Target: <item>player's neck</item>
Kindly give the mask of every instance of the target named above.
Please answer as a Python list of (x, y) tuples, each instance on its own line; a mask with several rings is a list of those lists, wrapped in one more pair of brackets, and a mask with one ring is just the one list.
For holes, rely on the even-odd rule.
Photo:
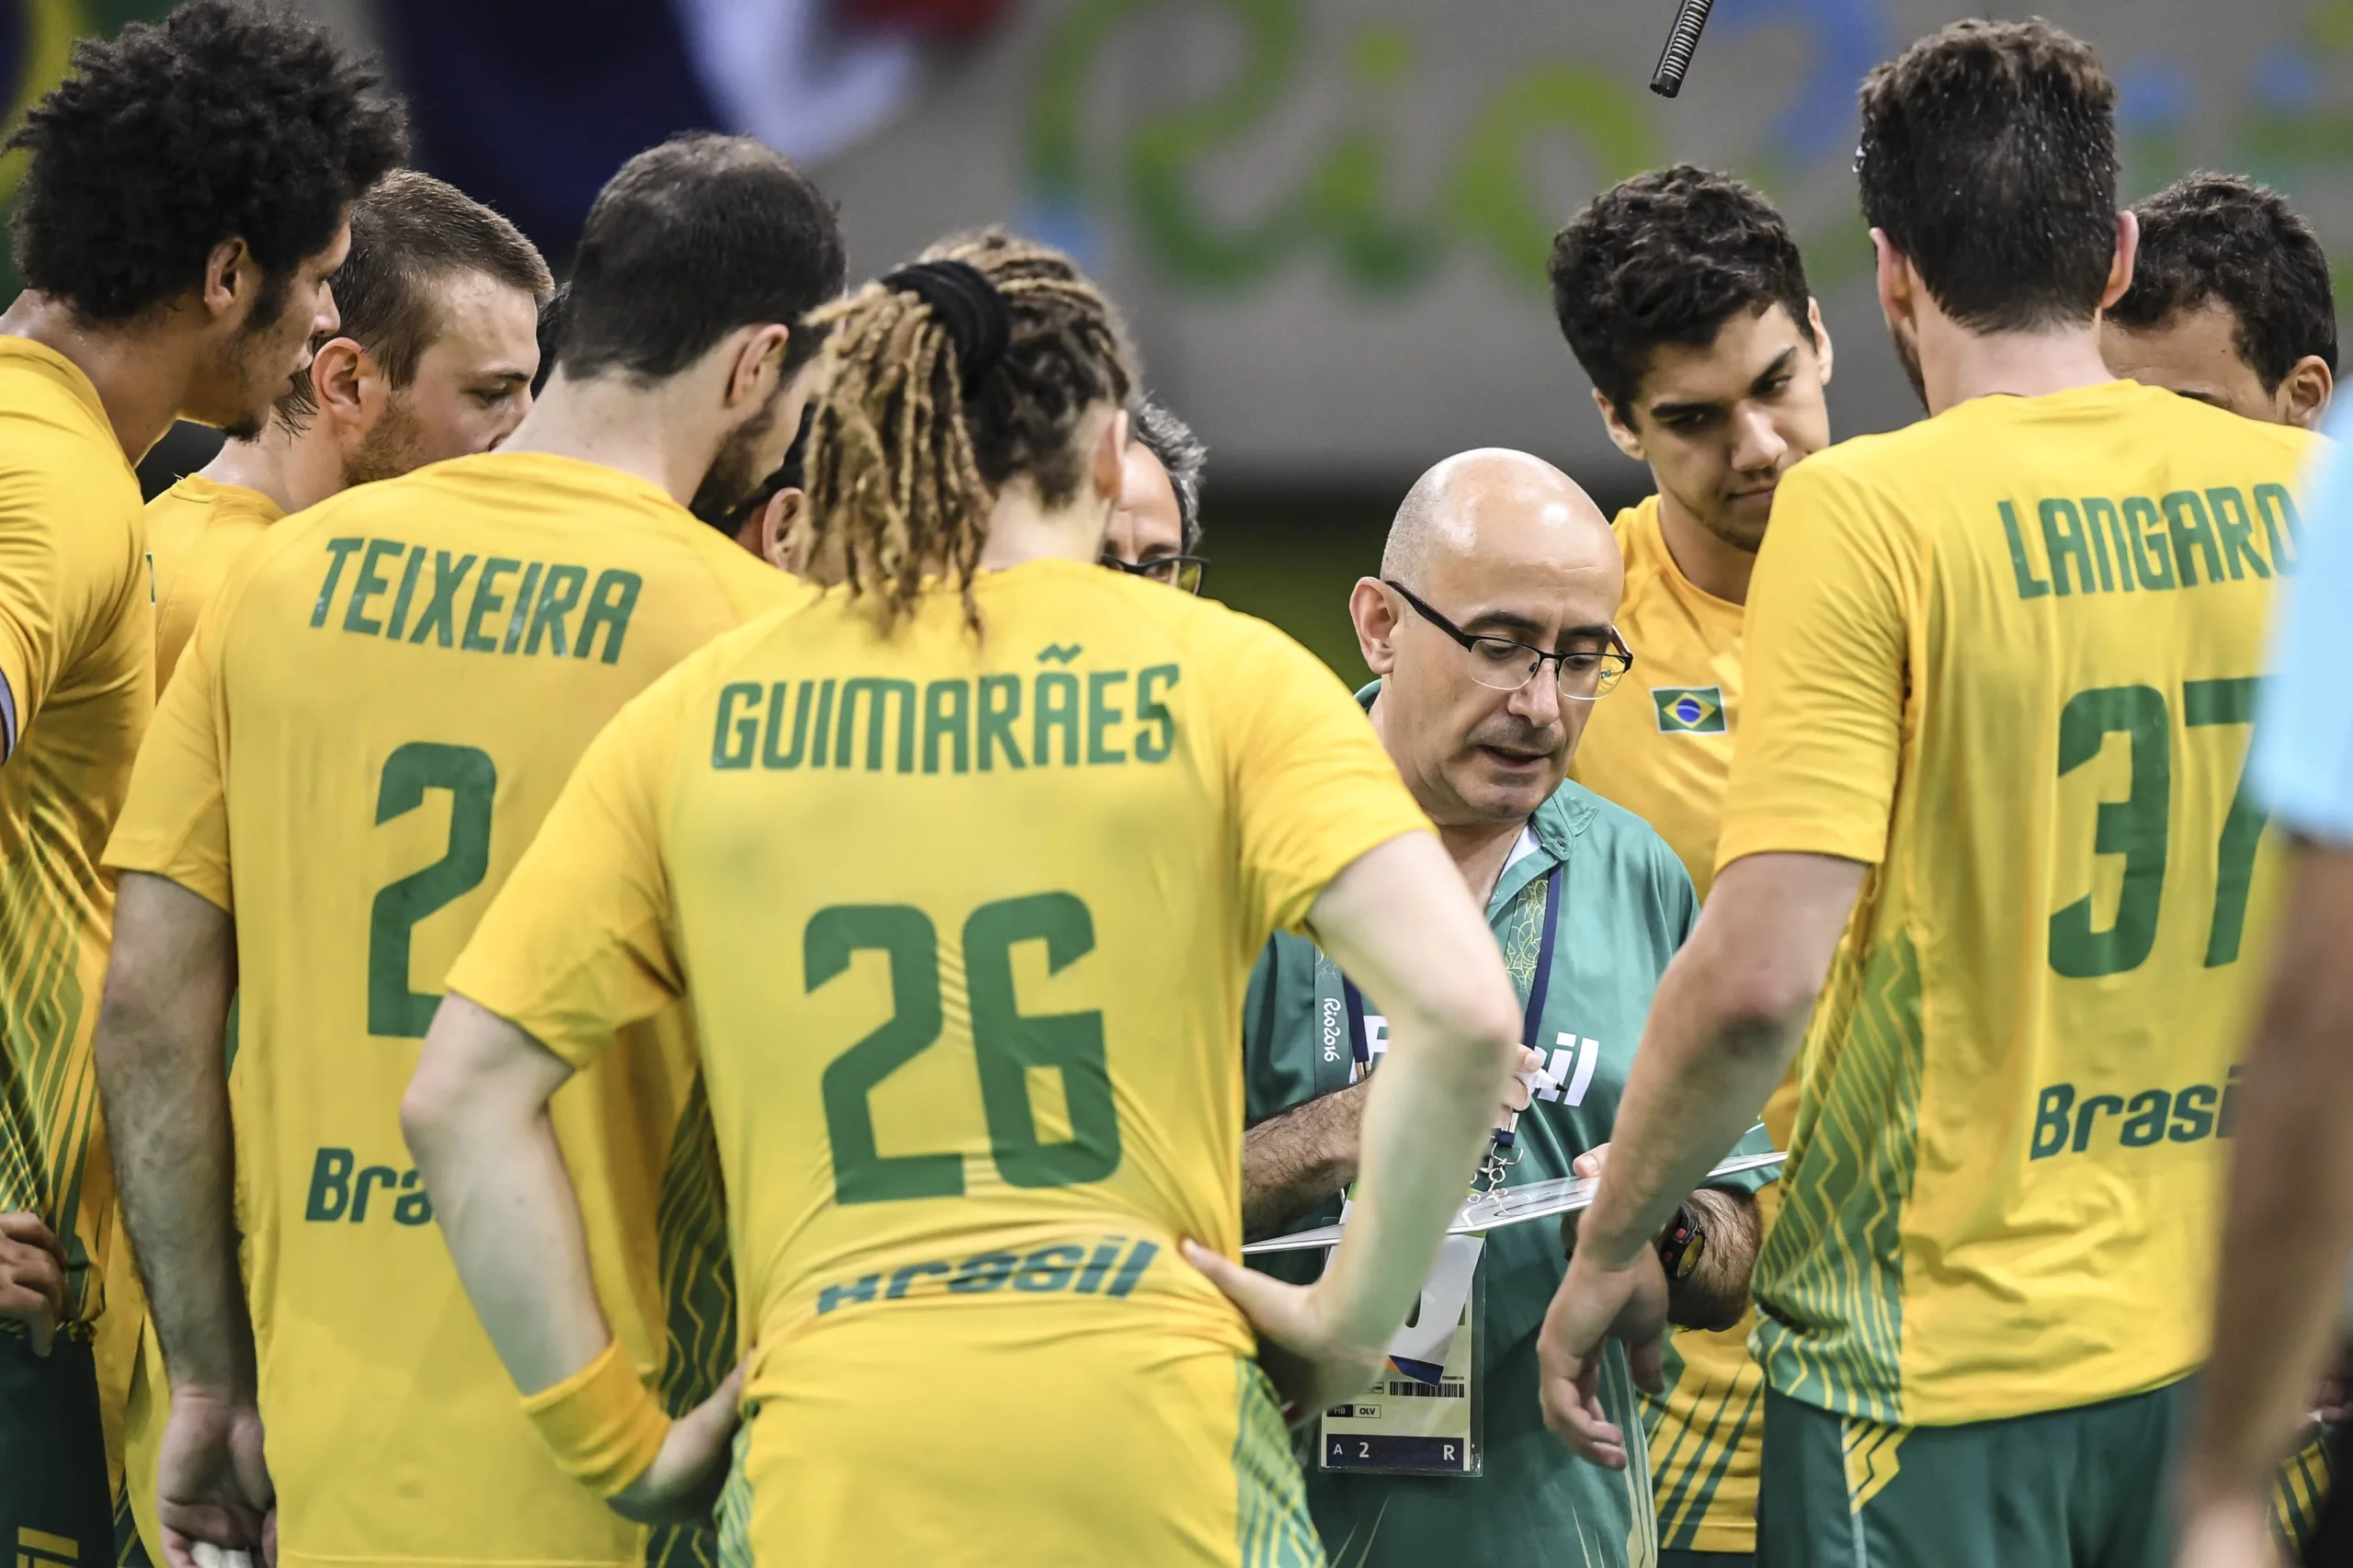
[(1092, 563), (1099, 559), (1111, 509), (1084, 483), (1072, 501), (1061, 506), (1046, 507), (1028, 476), (1017, 475), (999, 492), (990, 516), (986, 539), (977, 563), (980, 570), (1001, 571), (1036, 560), (1059, 559)]
[(299, 435), (290, 433), (274, 416), (259, 437), (249, 441), (227, 440), (219, 454), (199, 472), (203, 477), (222, 484), (238, 485), (267, 496), (283, 513), (290, 515), (325, 500), (344, 488), (341, 456), (330, 433), (320, 426), (324, 415), (314, 415), (312, 427)]
[(661, 487), (683, 506), (690, 502), (707, 474), (724, 437), (710, 417), (711, 400), (692, 377), (683, 375), (646, 386), (619, 373), (575, 381), (560, 371), (501, 449), (509, 452), (540, 452), (590, 462), (638, 477)]
[(1672, 494), (1662, 487), (1659, 494), (1660, 533), (1672, 561), (1685, 578), (1706, 594), (1735, 605), (1745, 605), (1756, 558), (1756, 553), (1727, 542), (1686, 512)]
[(1918, 347), (1926, 402), (1932, 416), (1972, 399), (1991, 395), (2034, 397), (2104, 383), (2115, 379), (2101, 357), (2097, 321), (2045, 331), (1972, 333), (1932, 310), (1918, 318)]
[(1440, 843), (1453, 859), (1474, 900), (1483, 908), (1492, 898), (1512, 850), (1527, 827), (1525, 819), (1501, 824), (1490, 822), (1438, 826)]
[(143, 318), (136, 326), (101, 325), (83, 321), (64, 302), (28, 289), (0, 316), (0, 335), (19, 336), (44, 346), (71, 360), (94, 385), (120, 449), (133, 464), (140, 460), (172, 425), (186, 398), (192, 371), (192, 347), (176, 333)]

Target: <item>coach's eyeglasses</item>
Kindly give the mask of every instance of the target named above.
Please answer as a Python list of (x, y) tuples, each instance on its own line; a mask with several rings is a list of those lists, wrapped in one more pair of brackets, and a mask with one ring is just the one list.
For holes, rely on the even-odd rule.
[(1131, 563), (1107, 552), (1100, 556), (1100, 564), (1169, 585), (1189, 594), (1199, 595), (1210, 562), (1208, 558), (1188, 554), (1172, 554)]
[(1574, 649), (1555, 653), (1502, 638), (1471, 635), (1395, 581), (1383, 579), (1413, 609), (1472, 653), (1472, 678), (1489, 688), (1510, 691), (1525, 687), (1547, 661), (1553, 664), (1561, 695), (1567, 699), (1591, 701), (1609, 693), (1633, 665), (1633, 656), (1614, 628), (1609, 629), (1608, 647)]

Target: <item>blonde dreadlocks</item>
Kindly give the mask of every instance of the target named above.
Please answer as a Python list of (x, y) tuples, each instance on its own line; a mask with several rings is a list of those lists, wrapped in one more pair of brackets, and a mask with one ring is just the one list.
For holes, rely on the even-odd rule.
[(956, 344), (939, 312), (917, 294), (874, 282), (811, 315), (807, 327), (825, 335), (831, 379), (815, 405), (807, 457), (807, 535), (813, 559), (840, 561), (853, 598), (867, 598), (885, 632), (912, 612), (926, 574), (950, 575), (961, 593), (970, 626), (980, 627), (972, 586), (997, 494), (1010, 481), (1027, 477), (1048, 507), (1068, 503), (1086, 476), (1087, 461), (1075, 444), (1079, 423), (1098, 403), (1125, 404), (1136, 379), (1124, 333), (1109, 304), (1061, 252), (994, 231), (934, 245), (920, 260), (964, 262), (983, 273), (1005, 301), (1011, 328), (1002, 358), (967, 388)]

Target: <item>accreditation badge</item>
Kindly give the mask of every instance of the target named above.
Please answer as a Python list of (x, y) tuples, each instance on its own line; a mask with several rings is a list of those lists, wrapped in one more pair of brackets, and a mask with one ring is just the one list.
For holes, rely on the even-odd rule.
[(1483, 1333), (1483, 1281), (1478, 1267), (1484, 1243), (1481, 1235), (1447, 1236), (1416, 1308), (1391, 1345), (1380, 1381), (1365, 1392), (1325, 1412), (1319, 1425), (1318, 1468), (1328, 1471), (1472, 1477), (1483, 1473), (1482, 1397), (1477, 1370), (1478, 1342)]

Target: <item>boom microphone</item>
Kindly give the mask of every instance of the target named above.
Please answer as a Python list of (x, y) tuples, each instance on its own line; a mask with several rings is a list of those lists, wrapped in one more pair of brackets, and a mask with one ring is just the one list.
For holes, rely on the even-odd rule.
[(1681, 0), (1671, 31), (1650, 84), (1652, 92), (1670, 99), (1677, 96), (1711, 7), (1712, 0)]

